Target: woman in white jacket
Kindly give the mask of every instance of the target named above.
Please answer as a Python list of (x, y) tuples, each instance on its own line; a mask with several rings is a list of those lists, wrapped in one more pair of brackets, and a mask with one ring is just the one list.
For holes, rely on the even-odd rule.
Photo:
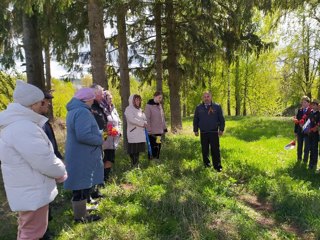
[(11, 210), (19, 212), (17, 239), (38, 239), (42, 237), (46, 230), (48, 222), (48, 205), (58, 194), (56, 182), (63, 182), (66, 178), (66, 170), (62, 161), (55, 156), (52, 144), (43, 130), (42, 127), (48, 119), (39, 114), (43, 103), (44, 95), (40, 89), (30, 84), (18, 80), (13, 95), (14, 103), (9, 104), (6, 110), (0, 112), (0, 155), (2, 174), (7, 197)]
[(147, 123), (146, 117), (141, 108), (141, 104), (142, 100), (140, 95), (134, 94), (129, 97), (129, 105), (125, 111), (125, 115), (127, 122), (127, 129), (128, 149), (128, 153), (131, 159), (132, 166), (137, 166), (139, 162), (139, 153), (145, 151), (145, 143), (146, 141), (145, 130)]

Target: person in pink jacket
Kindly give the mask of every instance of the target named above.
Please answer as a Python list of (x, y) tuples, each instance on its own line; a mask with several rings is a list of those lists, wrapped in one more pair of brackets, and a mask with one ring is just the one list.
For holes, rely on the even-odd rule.
[(49, 120), (40, 114), (43, 103), (44, 95), (40, 89), (30, 84), (17, 80), (16, 86), (13, 95), (14, 102), (9, 104), (6, 110), (0, 112), (0, 154), (2, 175), (6, 194), (11, 210), (18, 212), (18, 230), (17, 239), (38, 239), (42, 238), (47, 228), (48, 222), (48, 204), (54, 200), (58, 193), (56, 182), (62, 182), (67, 178), (67, 174), (65, 166), (61, 160), (54, 153), (53, 147), (49, 139), (41, 127)]
[(139, 153), (145, 151), (146, 136), (145, 135), (145, 129), (147, 126), (147, 122), (146, 117), (141, 108), (141, 104), (142, 100), (140, 95), (134, 94), (129, 97), (129, 105), (126, 109), (124, 113), (127, 121), (127, 131), (128, 147), (127, 151), (131, 159), (132, 166), (137, 166), (139, 162)]
[(154, 158), (159, 159), (160, 152), (161, 146), (161, 139), (163, 134), (167, 131), (164, 114), (163, 108), (161, 103), (163, 98), (163, 96), (161, 92), (158, 91), (154, 93), (154, 98), (149, 100), (145, 107), (145, 113), (147, 120), (147, 129), (150, 141), (152, 153), (152, 155), (148, 154), (149, 159), (150, 159)]

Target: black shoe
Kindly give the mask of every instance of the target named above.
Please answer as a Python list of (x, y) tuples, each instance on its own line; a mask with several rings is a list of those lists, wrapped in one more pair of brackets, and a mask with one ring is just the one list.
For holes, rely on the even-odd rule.
[(74, 219), (75, 223), (87, 223), (97, 221), (101, 219), (102, 218), (98, 215), (94, 215), (92, 214), (80, 219)]
[(205, 165), (205, 168), (210, 168), (211, 166), (211, 164), (209, 163), (205, 163), (204, 167)]
[(90, 197), (87, 199), (87, 203), (90, 204), (91, 204), (95, 205), (99, 203), (99, 199), (98, 197), (95, 201), (92, 197)]
[(95, 191), (91, 193), (91, 198), (93, 199), (104, 198), (104, 195), (102, 194), (98, 191)]
[(217, 172), (221, 172), (222, 170), (222, 166), (217, 166), (219, 167), (215, 167), (215, 169)]

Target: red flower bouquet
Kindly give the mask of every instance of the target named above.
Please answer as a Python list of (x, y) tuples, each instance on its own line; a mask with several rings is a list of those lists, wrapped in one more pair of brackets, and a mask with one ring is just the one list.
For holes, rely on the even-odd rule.
[(105, 132), (106, 131), (108, 136), (110, 136), (114, 137), (118, 135), (118, 130), (114, 127), (113, 127), (112, 123), (108, 123), (105, 128)]

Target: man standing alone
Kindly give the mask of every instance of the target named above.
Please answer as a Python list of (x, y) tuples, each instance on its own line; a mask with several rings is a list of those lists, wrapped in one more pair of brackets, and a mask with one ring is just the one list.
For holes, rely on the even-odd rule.
[(212, 162), (214, 167), (216, 171), (220, 172), (222, 169), (220, 151), (219, 136), (222, 136), (224, 131), (225, 125), (225, 120), (223, 114), (222, 109), (220, 105), (212, 102), (212, 96), (209, 91), (204, 92), (202, 97), (203, 103), (198, 105), (195, 110), (194, 118), (193, 123), (193, 129), (195, 136), (199, 135), (198, 131), (200, 128), (200, 136), (204, 166), (206, 167), (210, 167), (209, 152), (209, 144), (211, 149)]

